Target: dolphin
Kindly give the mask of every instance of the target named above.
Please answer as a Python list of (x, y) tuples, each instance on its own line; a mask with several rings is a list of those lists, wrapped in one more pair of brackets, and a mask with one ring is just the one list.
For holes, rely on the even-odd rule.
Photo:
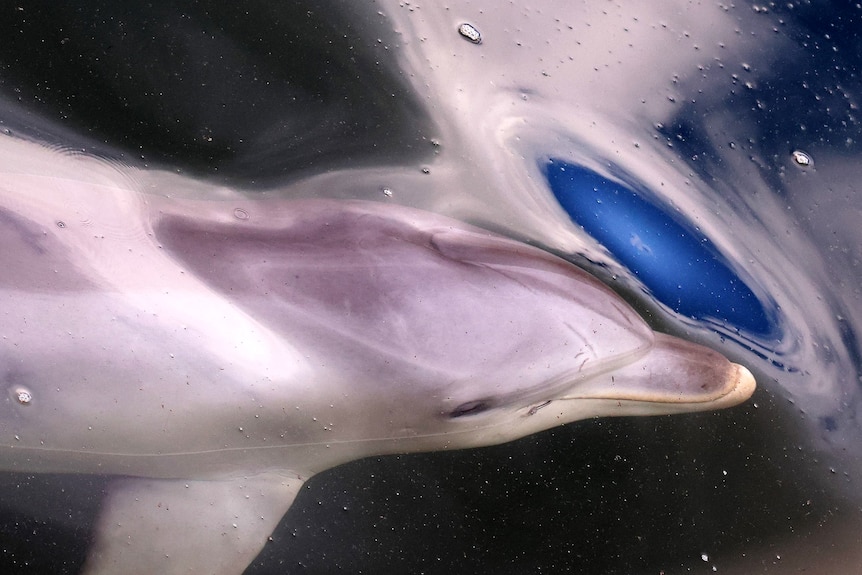
[(115, 475), (103, 504), (84, 573), (182, 573), (239, 574), (254, 559), (306, 480), (322, 470), (371, 455), (479, 447), (506, 442), (573, 421), (600, 416), (656, 415), (720, 409), (745, 401), (756, 389), (752, 373), (708, 348), (653, 331), (625, 301), (589, 274), (551, 253), (438, 214), (382, 202), (317, 199), (249, 199), (226, 188), (170, 194), (177, 186), (143, 186), (133, 170), (116, 170), (96, 160), (4, 135), (0, 141), (4, 170), (0, 175), (0, 277), (3, 317), (0, 345), (5, 393), (0, 408), (0, 470)]

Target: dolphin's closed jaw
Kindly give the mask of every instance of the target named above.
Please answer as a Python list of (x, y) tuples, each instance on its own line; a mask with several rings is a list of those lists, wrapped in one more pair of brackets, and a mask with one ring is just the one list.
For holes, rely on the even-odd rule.
[(611, 415), (648, 415), (721, 409), (739, 404), (752, 396), (756, 386), (755, 379), (749, 370), (742, 366), (729, 361), (721, 355), (703, 346), (663, 334), (657, 333), (653, 350), (639, 361), (601, 377), (595, 378), (575, 387), (561, 399), (568, 400), (607, 400), (612, 409)]

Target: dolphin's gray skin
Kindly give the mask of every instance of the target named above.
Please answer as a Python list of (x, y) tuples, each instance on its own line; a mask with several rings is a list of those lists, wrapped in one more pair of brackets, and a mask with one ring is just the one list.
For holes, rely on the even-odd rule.
[(0, 346), (6, 391), (0, 410), (0, 466), (9, 471), (118, 474), (105, 503), (85, 573), (241, 573), (260, 549), (307, 477), (334, 465), (375, 454), (463, 448), (504, 442), (575, 420), (596, 416), (660, 414), (720, 409), (749, 398), (756, 385), (750, 372), (709, 349), (652, 331), (630, 307), (597, 280), (549, 253), (436, 214), (382, 203), (323, 200), (247, 200), (227, 190), (209, 190), (218, 200), (137, 191), (134, 171), (121, 172), (85, 156), (71, 156), (11, 137), (0, 139), (6, 170), (0, 178), (0, 224), (4, 331)]

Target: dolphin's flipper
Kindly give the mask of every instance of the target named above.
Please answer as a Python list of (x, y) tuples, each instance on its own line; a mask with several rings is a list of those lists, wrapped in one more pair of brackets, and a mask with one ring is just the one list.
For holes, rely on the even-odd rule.
[(197, 481), (133, 478), (118, 479), (112, 486), (98, 521), (95, 544), (83, 573), (90, 575), (122, 573), (133, 575), (196, 573), (216, 575), (234, 575), (243, 571), (259, 552), (293, 501), (304, 480), (294, 476), (269, 473), (260, 475), (225, 480)]

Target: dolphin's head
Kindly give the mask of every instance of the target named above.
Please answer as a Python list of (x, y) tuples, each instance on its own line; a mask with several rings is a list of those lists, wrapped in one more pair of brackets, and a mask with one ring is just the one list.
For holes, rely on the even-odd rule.
[(306, 364), (315, 367), (311, 379), (278, 385), (272, 393), (293, 408), (293, 415), (320, 422), (321, 434), (301, 437), (303, 443), (323, 442), (342, 460), (386, 452), (432, 450), (499, 443), (582, 418), (613, 415), (655, 415), (716, 409), (734, 405), (748, 398), (755, 388), (751, 373), (708, 348), (652, 331), (635, 311), (613, 291), (572, 264), (545, 251), (438, 215), (380, 203), (317, 201), (292, 202), (288, 208), (247, 206), (247, 219), (226, 223), (215, 216), (209, 224), (201, 218), (166, 218), (155, 229), (166, 251), (276, 334), (287, 335)]
[[(497, 357), (494, 368), (478, 368), (469, 384), (455, 383), (445, 397), (441, 415), (451, 420), (478, 421), (481, 414), (508, 420), (513, 413), (533, 418), (552, 403), (562, 401), (550, 426), (598, 415), (655, 415), (716, 409), (734, 405), (748, 398), (756, 385), (750, 372), (707, 347), (651, 330), (640, 316), (614, 292), (572, 264), (542, 250), (462, 225), (448, 228), (445, 240), (433, 233), (435, 247), (459, 265), (475, 266), (476, 287), (486, 300), (495, 300), (483, 322), (506, 322), (517, 327), (514, 333), (490, 332), (486, 338), (495, 348), (506, 350)], [(464, 315), (453, 309), (451, 325), (462, 325)], [(522, 296), (508, 298), (495, 295), (509, 289)], [(489, 285), (482, 287), (480, 282), (487, 278)]]

